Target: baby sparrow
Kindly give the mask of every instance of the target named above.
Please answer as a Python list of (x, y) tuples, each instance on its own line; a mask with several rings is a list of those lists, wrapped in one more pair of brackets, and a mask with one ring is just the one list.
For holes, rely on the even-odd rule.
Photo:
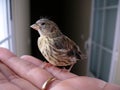
[(42, 18), (43, 19), (37, 20), (35, 24), (31, 25), (31, 27), (39, 32), (40, 36), (38, 39), (38, 47), (42, 54), (48, 62), (55, 66), (66, 66), (71, 65), (71, 67), (69, 68), (69, 72), (70, 71), (72, 67), (77, 61), (78, 60), (84, 59), (83, 58), (84, 55), (81, 52), (79, 48), (74, 41), (73, 41), (63, 34), (55, 23), (52, 21), (51, 20)]

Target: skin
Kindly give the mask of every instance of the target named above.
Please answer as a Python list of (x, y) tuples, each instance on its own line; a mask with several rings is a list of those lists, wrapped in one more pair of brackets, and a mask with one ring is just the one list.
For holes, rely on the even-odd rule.
[(60, 69), (51, 65), (41, 61), (31, 56), (27, 55), (21, 56), (23, 57), (18, 57), (14, 54), (8, 50), (4, 48), (0, 48), (0, 90), (41, 90), (41, 88), (43, 84), (47, 79), (51, 77), (55, 77), (57, 79), (55, 80), (48, 85), (50, 86), (46, 89), (49, 90), (120, 90), (120, 86), (113, 84), (107, 83), (103, 81), (98, 79), (92, 78), (85, 76), (78, 76), (69, 72), (68, 72), (65, 70)]

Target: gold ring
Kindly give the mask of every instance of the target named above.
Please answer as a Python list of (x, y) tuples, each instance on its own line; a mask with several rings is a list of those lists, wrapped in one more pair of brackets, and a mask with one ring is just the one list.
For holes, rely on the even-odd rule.
[(48, 85), (57, 78), (53, 77), (52, 77), (50, 78), (44, 82), (44, 84), (42, 86), (42, 90), (46, 90)]

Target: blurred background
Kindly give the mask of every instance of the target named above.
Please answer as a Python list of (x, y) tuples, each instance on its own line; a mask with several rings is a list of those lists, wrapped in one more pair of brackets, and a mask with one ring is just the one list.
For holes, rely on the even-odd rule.
[(0, 0), (0, 22), (1, 20), (0, 29), (0, 47), (4, 47), (9, 49), (10, 50), (18, 56), (20, 56), (26, 54), (31, 55), (42, 60), (46, 60), (44, 58), (39, 51), (37, 45), (37, 39), (39, 36), (38, 32), (30, 28), (30, 25), (34, 23), (39, 19), (43, 17), (50, 19), (57, 23), (57, 24), (63, 33), (76, 42), (80, 47), (82, 52), (87, 55), (88, 59), (86, 60), (77, 62), (73, 68), (71, 72), (81, 76), (84, 75), (101, 79), (111, 83), (120, 84), (120, 39), (119, 41), (120, 35), (120, 0), (75, 0), (73, 1), (67, 0), (17, 0)]

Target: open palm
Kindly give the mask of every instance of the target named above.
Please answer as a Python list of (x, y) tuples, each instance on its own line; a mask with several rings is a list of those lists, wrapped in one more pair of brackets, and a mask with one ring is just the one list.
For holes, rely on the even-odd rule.
[(31, 56), (25, 55), (21, 57), (20, 58), (15, 55), (8, 50), (4, 48), (0, 48), (0, 90), (41, 90), (41, 88), (43, 84), (47, 79), (51, 77), (55, 77), (56, 79), (51, 83), (47, 89), (50, 90), (102, 90), (106, 88), (106, 90), (120, 90), (120, 87), (116, 85), (108, 84), (107, 85), (104, 81), (93, 78), (82, 76), (81, 77), (66, 71), (66, 70), (59, 69), (51, 65), (45, 65), (47, 64)]

